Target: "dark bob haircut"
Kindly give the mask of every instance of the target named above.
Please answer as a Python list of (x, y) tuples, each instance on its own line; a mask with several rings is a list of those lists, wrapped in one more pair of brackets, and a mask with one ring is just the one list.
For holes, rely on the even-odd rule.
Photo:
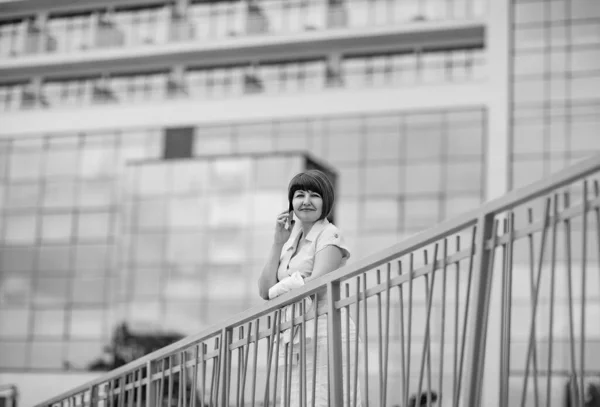
[(294, 194), (298, 190), (315, 192), (320, 194), (323, 200), (323, 209), (319, 221), (329, 216), (333, 208), (335, 198), (335, 194), (333, 185), (325, 173), (318, 170), (308, 170), (294, 176), (290, 182), (288, 188), (289, 211), (293, 210), (292, 202)]

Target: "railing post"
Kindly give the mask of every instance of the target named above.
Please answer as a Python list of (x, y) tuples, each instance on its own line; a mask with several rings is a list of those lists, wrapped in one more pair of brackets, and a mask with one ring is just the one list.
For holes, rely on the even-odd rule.
[[(220, 360), (221, 386), (221, 407), (228, 407), (229, 403), (229, 399), (231, 364), (230, 352), (229, 348), (231, 341), (231, 328), (223, 328), (221, 338), (221, 355)], [(219, 399), (215, 405), (219, 406)]]
[(330, 400), (329, 405), (334, 406), (343, 406), (343, 377), (342, 354), (341, 321), (341, 310), (335, 308), (335, 304), (340, 298), (340, 283), (337, 281), (327, 283), (328, 313), (328, 344), (329, 382)]
[(487, 332), (491, 291), (494, 256), (494, 248), (487, 250), (486, 243), (495, 235), (495, 213), (488, 213), (480, 216), (477, 223), (476, 252), (476, 261), (474, 271), (474, 300), (469, 311), (469, 324), (470, 328), (468, 338), (469, 344), (466, 363), (467, 371), (464, 407), (479, 407), (481, 400), (481, 390), (483, 382)]
[[(146, 396), (146, 406), (150, 407), (154, 407), (159, 404), (157, 402), (157, 397), (156, 384), (152, 381), (153, 373), (152, 367), (153, 365), (152, 361), (148, 361), (146, 365), (146, 375), (147, 379)], [(162, 395), (158, 396), (162, 398)]]

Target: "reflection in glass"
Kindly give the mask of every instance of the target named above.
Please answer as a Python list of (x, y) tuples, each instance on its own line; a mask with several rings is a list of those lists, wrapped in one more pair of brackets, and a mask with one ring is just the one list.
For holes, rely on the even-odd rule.
[(80, 240), (94, 239), (95, 240), (106, 240), (109, 235), (111, 223), (111, 213), (80, 213), (77, 220), (78, 231), (77, 233)]
[(168, 211), (168, 223), (172, 228), (179, 229), (195, 229), (204, 226), (209, 215), (208, 207), (206, 199), (195, 197), (176, 197), (169, 200)]
[[(0, 337), (17, 337), (22, 338), (27, 336), (29, 325), (30, 310), (25, 309), (0, 309)], [(0, 360), (4, 359), (7, 355), (3, 353), (0, 353), (2, 356)]]
[(3, 304), (11, 306), (27, 306), (30, 300), (31, 290), (31, 283), (30, 279), (23, 275), (10, 273), (3, 270), (4, 276), (0, 280), (0, 298)]
[(31, 208), (39, 205), (40, 201), (40, 184), (36, 182), (37, 183), (15, 184), (9, 184), (7, 190), (6, 209), (18, 209)]
[(33, 213), (32, 215), (13, 215), (5, 217), (5, 225), (4, 238), (6, 243), (11, 244), (32, 244), (35, 242), (37, 232), (36, 217)]
[(167, 241), (167, 246), (166, 261), (174, 265), (185, 264), (194, 265), (204, 263), (206, 260), (206, 238), (203, 233), (174, 233), (170, 234), (166, 237)]
[(78, 150), (66, 149), (68, 150), (51, 150), (47, 152), (44, 173), (47, 178), (57, 177), (73, 177), (77, 172), (78, 154)]
[(34, 288), (33, 303), (42, 306), (54, 306), (63, 305), (68, 302), (70, 296), (69, 293), (70, 279), (59, 277), (50, 278), (40, 277), (35, 283)]
[(36, 310), (34, 313), (34, 334), (39, 337), (53, 336), (62, 338), (64, 334), (65, 316), (65, 311), (62, 309), (54, 309), (52, 310)]
[(56, 181), (52, 182), (47, 182), (45, 186), (43, 202), (43, 206), (46, 208), (60, 208), (71, 207), (74, 205), (75, 191), (75, 183), (71, 181)]
[(208, 214), (209, 224), (211, 228), (228, 227), (232, 227), (236, 228), (245, 227), (248, 223), (251, 216), (251, 211), (249, 196), (240, 191), (240, 194), (212, 195), (209, 198), (209, 209)]
[(24, 275), (28, 274), (33, 270), (36, 253), (35, 249), (28, 247), (4, 247), (0, 246), (0, 267), (2, 271), (11, 272), (17, 272)]
[(42, 155), (41, 151), (14, 151), (10, 156), (9, 172), (11, 180), (33, 180), (38, 178), (40, 174), (40, 166)]
[(74, 369), (86, 369), (90, 363), (100, 355), (102, 354), (102, 350), (105, 345), (103, 342), (86, 340), (81, 342), (71, 341), (67, 344), (67, 355), (66, 359), (70, 367)]
[(137, 234), (134, 243), (134, 252), (133, 259), (136, 264), (158, 264), (163, 258), (163, 252), (165, 248), (165, 236), (161, 234)]
[(72, 302), (75, 304), (100, 304), (105, 302), (105, 292), (106, 290), (104, 278), (87, 278), (77, 277), (72, 280), (71, 294), (72, 292)]
[(109, 176), (115, 173), (116, 155), (114, 149), (111, 148), (89, 147), (82, 150), (81, 157), (81, 164), (80, 172), (81, 176), (88, 178), (97, 178)]
[(211, 162), (209, 170), (210, 189), (213, 191), (231, 190), (236, 192), (240, 192), (249, 189), (253, 181), (250, 176), (252, 173), (252, 162), (248, 159), (241, 159), (221, 159)]
[(112, 205), (114, 198), (113, 194), (114, 184), (113, 180), (87, 180), (79, 184), (79, 198), (78, 205), (86, 208), (93, 207), (102, 207)]
[(405, 200), (404, 230), (413, 230), (417, 231), (431, 226), (440, 221), (439, 210), (439, 200), (434, 198), (432, 199), (409, 199)]
[[(0, 358), (0, 367), (7, 368), (21, 368), (25, 367), (26, 361), (26, 354), (28, 347), (28, 343), (20, 340), (15, 342), (4, 341), (0, 342), (0, 355), (2, 355), (2, 358)], [(0, 330), (0, 335), (2, 335), (3, 330)]]
[(76, 274), (103, 274), (108, 270), (110, 270), (113, 260), (111, 256), (113, 249), (107, 245), (80, 245), (75, 248), (75, 264), (74, 268)]
[(72, 247), (69, 246), (46, 245), (48, 246), (43, 246), (39, 249), (38, 260), (38, 269), (41, 275), (49, 274), (66, 276), (70, 274), (71, 266)]
[(364, 191), (366, 195), (396, 195), (400, 193), (404, 190), (403, 167), (397, 164), (387, 165), (377, 165), (373, 164), (366, 167), (365, 170), (365, 186)]
[(30, 360), (32, 364), (39, 368), (47, 368), (60, 369), (64, 367), (64, 363), (65, 361), (63, 355), (64, 347), (62, 341), (52, 342), (46, 342), (36, 341), (31, 343), (30, 354)]
[(135, 210), (137, 218), (137, 228), (140, 230), (158, 230), (163, 229), (166, 225), (166, 202), (161, 199), (155, 199), (151, 200), (140, 200), (135, 205)]
[(47, 214), (42, 216), (42, 230), (41, 235), (42, 241), (68, 241), (71, 239), (72, 231), (72, 216), (70, 212), (65, 214)]
[(140, 195), (148, 195), (165, 194), (169, 191), (168, 176), (169, 172), (167, 167), (160, 165), (152, 164), (154, 165), (145, 165), (137, 167), (135, 170), (138, 177), (138, 189), (136, 192)]
[(382, 199), (366, 199), (364, 203), (364, 211), (365, 215), (363, 221), (363, 226), (365, 230), (376, 231), (397, 231), (399, 222), (398, 216), (399, 214), (397, 199)]
[(74, 309), (71, 311), (70, 332), (70, 336), (73, 338), (99, 338), (103, 335), (104, 318), (104, 314), (102, 310), (82, 309)]
[(442, 167), (440, 162), (433, 162), (432, 163), (407, 165), (405, 172), (405, 191), (406, 195), (428, 193), (437, 193), (441, 190), (442, 184)]

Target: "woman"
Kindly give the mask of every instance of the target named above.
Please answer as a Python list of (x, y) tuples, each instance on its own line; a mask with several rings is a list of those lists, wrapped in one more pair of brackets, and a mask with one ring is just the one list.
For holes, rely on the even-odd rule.
[[(309, 170), (295, 176), (290, 182), (288, 189), (289, 210), (277, 215), (274, 238), (267, 262), (259, 279), (259, 292), (261, 297), (268, 300), (301, 286), (313, 279), (324, 275), (344, 265), (350, 256), (350, 252), (344, 244), (340, 230), (326, 219), (332, 211), (335, 196), (333, 186), (325, 174), (317, 170)], [(327, 335), (327, 315), (318, 318), (317, 339), (313, 340), (313, 325), (306, 323), (306, 403), (311, 407), (313, 395), (313, 374), (315, 378), (315, 406), (328, 406)], [(283, 337), (282, 356), (286, 361), (283, 366), (291, 366), (291, 385), (286, 386), (290, 391), (290, 406), (300, 406), (299, 361), (300, 342), (297, 331), (293, 336), (291, 363), (288, 354), (291, 334), (286, 331)], [(342, 341), (345, 353), (346, 333), (346, 317), (342, 316)], [(354, 343), (355, 329), (351, 322), (350, 327), (350, 344)], [(324, 305), (325, 298), (320, 295), (318, 306)], [(288, 321), (291, 317), (289, 306), (285, 313)], [(314, 351), (316, 354), (316, 363), (313, 367)], [(347, 384), (344, 379), (344, 397)], [(286, 397), (286, 391), (280, 397)], [(359, 391), (356, 400), (360, 400)]]

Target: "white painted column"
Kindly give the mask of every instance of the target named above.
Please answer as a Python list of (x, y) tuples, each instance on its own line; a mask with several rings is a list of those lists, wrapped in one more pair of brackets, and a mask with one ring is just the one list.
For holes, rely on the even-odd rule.
[[(502, 196), (510, 189), (509, 166), (510, 161), (511, 141), (510, 101), (511, 95), (510, 71), (512, 63), (510, 56), (511, 22), (510, 18), (511, 0), (487, 0), (486, 58), (488, 77), (488, 112), (486, 162), (487, 168), (485, 198), (489, 200)], [(481, 406), (499, 406), (501, 330), (502, 251), (498, 250), (495, 257), (488, 320), (488, 331)], [(504, 216), (498, 218), (500, 231)]]
[(487, 92), (488, 98), (488, 130), (486, 158), (487, 166), (485, 197), (489, 200), (504, 195), (510, 188), (509, 168), (511, 144), (510, 100), (511, 96), (510, 71), (512, 63), (510, 59), (510, 5), (510, 0), (488, 0), (488, 11), (486, 37), (487, 69), (489, 79)]

